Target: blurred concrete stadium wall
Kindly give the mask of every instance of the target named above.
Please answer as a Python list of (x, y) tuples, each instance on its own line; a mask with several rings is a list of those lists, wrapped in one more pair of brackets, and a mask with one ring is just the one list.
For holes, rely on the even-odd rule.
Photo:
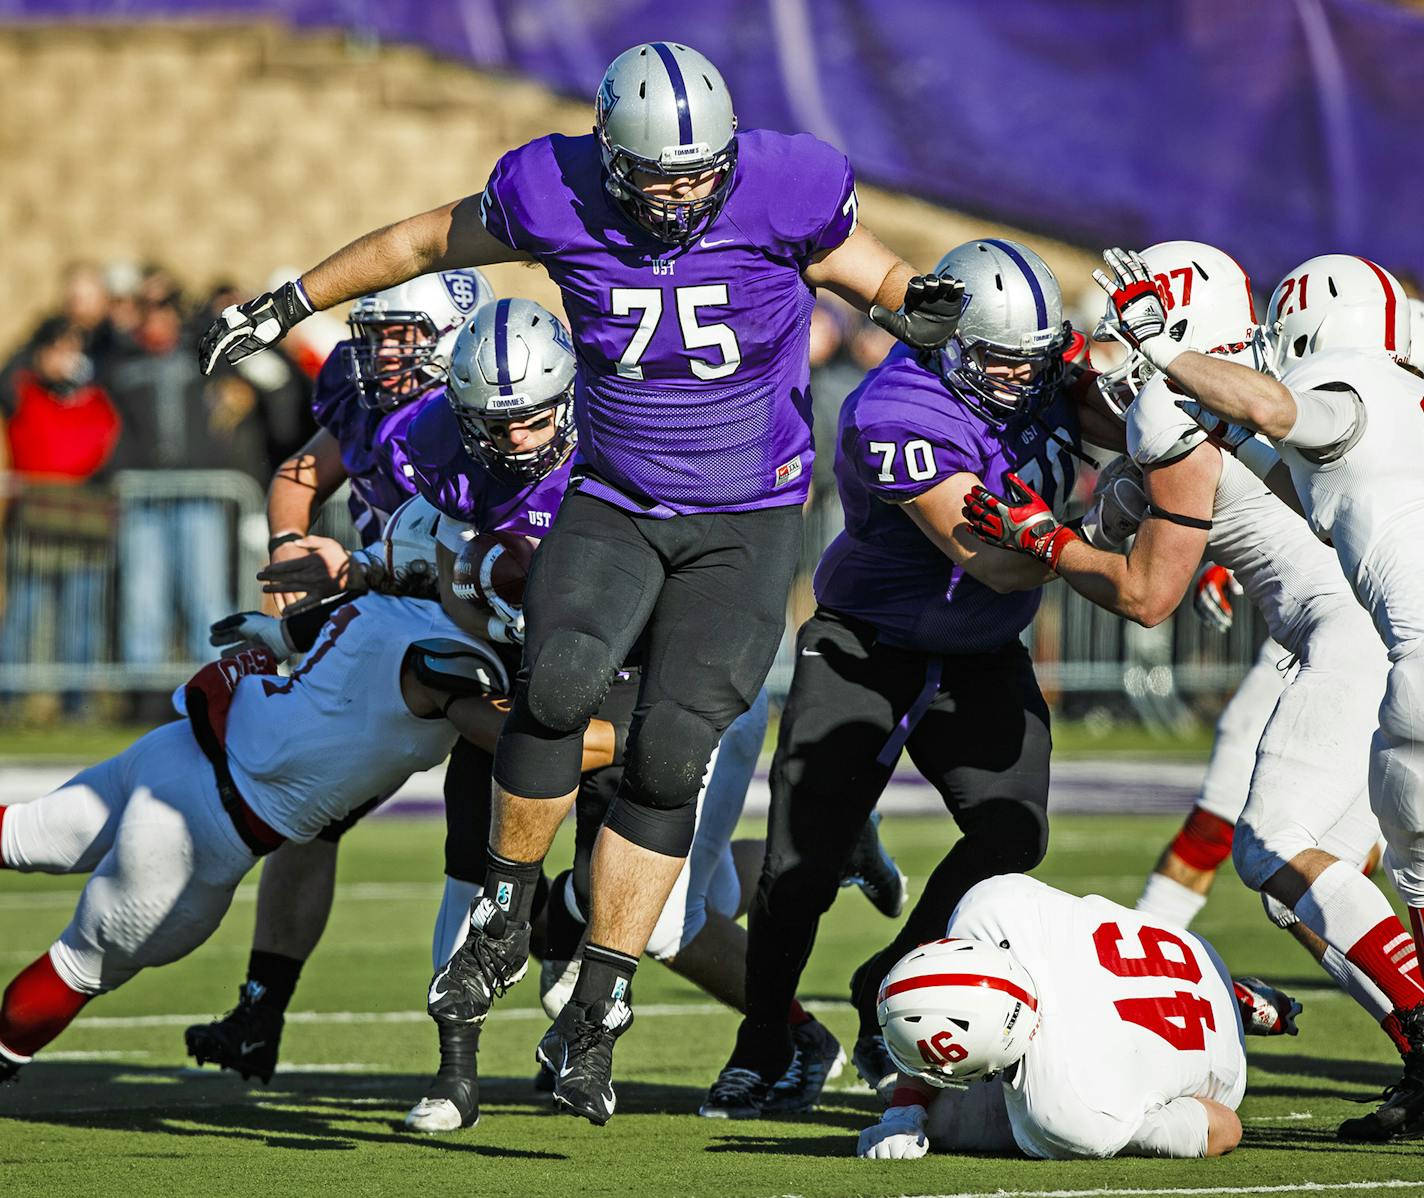
[[(156, 262), (167, 266), (196, 294), (222, 279), (254, 292), (280, 267), (302, 269), (363, 231), (480, 189), (500, 152), (549, 131), (581, 133), (591, 124), (591, 102), (573, 102), (525, 80), (476, 71), (411, 47), (361, 42), (340, 34), (299, 34), (274, 24), (173, 24), (0, 26), (0, 150), (5, 166), (0, 192), (0, 284), (10, 303), (0, 334), (0, 352), (8, 352), (57, 301), (60, 269), (73, 260)], [(1087, 289), (1095, 254), (944, 210), (921, 201), (862, 186), (862, 215), (867, 224), (909, 261), (927, 269), (948, 247), (978, 235), (1013, 235), (1036, 248), (1057, 272), (1070, 299)], [(510, 265), (487, 270), (497, 291), (534, 297), (558, 310), (557, 294), (541, 268)]]

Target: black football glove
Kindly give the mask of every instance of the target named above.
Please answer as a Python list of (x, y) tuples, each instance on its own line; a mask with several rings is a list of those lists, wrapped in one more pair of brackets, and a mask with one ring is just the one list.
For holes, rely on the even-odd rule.
[(229, 306), (209, 328), (199, 343), (199, 363), (204, 374), (211, 374), (220, 358), (232, 364), (270, 347), (282, 339), (289, 330), (312, 313), (313, 309), (299, 283), (293, 281), (285, 284), (274, 293), (265, 293), (242, 304)]
[(869, 315), (875, 323), (912, 348), (923, 351), (936, 350), (943, 347), (955, 333), (962, 312), (964, 300), (964, 284), (953, 277), (930, 274), (912, 277), (908, 282), (904, 301), (899, 311), (891, 311), (877, 304), (871, 307)]

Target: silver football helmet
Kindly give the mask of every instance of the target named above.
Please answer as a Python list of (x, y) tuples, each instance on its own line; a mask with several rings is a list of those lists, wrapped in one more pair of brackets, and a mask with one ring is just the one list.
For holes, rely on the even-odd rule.
[(935, 274), (954, 276), (965, 284), (963, 310), (954, 339), (937, 357), (942, 375), (968, 405), (988, 421), (1000, 426), (1037, 408), (1063, 380), (1063, 354), (1071, 341), (1071, 325), (1063, 317), (1061, 290), (1055, 277), (1037, 253), (1020, 243), (999, 239), (982, 239), (966, 243), (948, 252), (935, 267)]
[[(576, 361), (570, 336), (560, 321), (538, 303), (525, 299), (502, 299), (483, 305), (460, 330), (454, 345), (447, 383), (448, 400), (455, 415), (466, 450), (498, 478), (528, 483), (544, 477), (566, 457), (575, 440), (573, 396)], [(501, 449), (491, 427), (534, 419), (548, 412), (554, 427), (550, 439), (529, 450)]]
[(475, 269), (458, 269), (424, 275), (356, 300), (347, 321), (354, 343), (346, 349), (362, 405), (381, 410), (393, 410), (443, 379), (457, 333), (466, 319), (495, 295), (483, 275)]
[[(730, 192), (737, 156), (736, 125), (730, 94), (720, 73), (704, 55), (680, 43), (654, 42), (633, 47), (617, 57), (608, 68), (597, 92), (594, 130), (602, 153), (606, 189), (632, 219), (662, 240), (683, 245), (694, 239), (717, 217)], [(681, 201), (648, 193), (633, 179), (636, 171), (667, 179), (719, 172), (712, 191), (704, 198)]]

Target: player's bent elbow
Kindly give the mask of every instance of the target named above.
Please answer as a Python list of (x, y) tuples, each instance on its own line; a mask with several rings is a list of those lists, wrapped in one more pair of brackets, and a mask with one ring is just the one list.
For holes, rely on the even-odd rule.
[(1242, 1136), (1242, 1124), (1236, 1112), (1230, 1108), (1211, 1100), (1198, 1098), (1199, 1102), (1206, 1107), (1208, 1115), (1208, 1132), (1205, 1156), (1210, 1157), (1222, 1156), (1234, 1150), (1240, 1143)]

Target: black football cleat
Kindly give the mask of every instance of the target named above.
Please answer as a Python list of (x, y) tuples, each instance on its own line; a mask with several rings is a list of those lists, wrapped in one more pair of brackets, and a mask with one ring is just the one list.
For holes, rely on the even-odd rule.
[(786, 1074), (771, 1087), (762, 1106), (762, 1113), (769, 1116), (813, 1111), (827, 1082), (839, 1074), (845, 1062), (845, 1055), (840, 1044), (826, 1026), (813, 1018), (792, 1028), (794, 1055)]
[(904, 909), (907, 893), (907, 879), (881, 842), (878, 833), (881, 816), (878, 811), (872, 813), (861, 830), (840, 882), (841, 887), (858, 886), (879, 912), (889, 918), (898, 918)]
[(1347, 1120), (1338, 1127), (1337, 1134), (1339, 1140), (1376, 1143), (1424, 1138), (1424, 1005), (1405, 1012), (1397, 1012), (1402, 1029), (1411, 1047), (1404, 1059), (1404, 1074), (1400, 1082), (1390, 1087), (1384, 1092), (1382, 1105), (1367, 1115)]
[(875, 1091), (882, 1101), (888, 1105), (899, 1078), (899, 1070), (887, 1050), (883, 1035), (860, 1036), (853, 1047), (851, 1059), (858, 1075), (869, 1088)]
[(531, 929), (529, 923), (512, 921), (489, 897), (481, 897), (472, 907), (466, 940), (431, 981), (428, 997), (428, 1013), (437, 1021), (456, 1024), (479, 1024), (487, 1016), (495, 997), (502, 995), (523, 977), (528, 967)]
[(700, 1116), (706, 1118), (741, 1119), (753, 1119), (761, 1117), (771, 1086), (758, 1072), (752, 1069), (729, 1065), (724, 1067), (710, 1088), (706, 1098), (697, 1111)]
[(235, 1071), (245, 1080), (255, 1077), (269, 1084), (276, 1069), (284, 1020), (283, 1010), (265, 1001), (266, 988), (256, 981), (249, 981), (240, 986), (238, 1004), (220, 1019), (210, 1023), (190, 1026), (185, 1031), (185, 1048), (199, 1066), (210, 1063)]
[(609, 997), (587, 1007), (570, 1001), (538, 1044), (535, 1057), (555, 1073), (554, 1101), (562, 1108), (601, 1127), (608, 1122), (616, 1108), (616, 1097), (611, 1084), (613, 1047), (615, 1042), (633, 1023), (633, 1012), (624, 1000)]

